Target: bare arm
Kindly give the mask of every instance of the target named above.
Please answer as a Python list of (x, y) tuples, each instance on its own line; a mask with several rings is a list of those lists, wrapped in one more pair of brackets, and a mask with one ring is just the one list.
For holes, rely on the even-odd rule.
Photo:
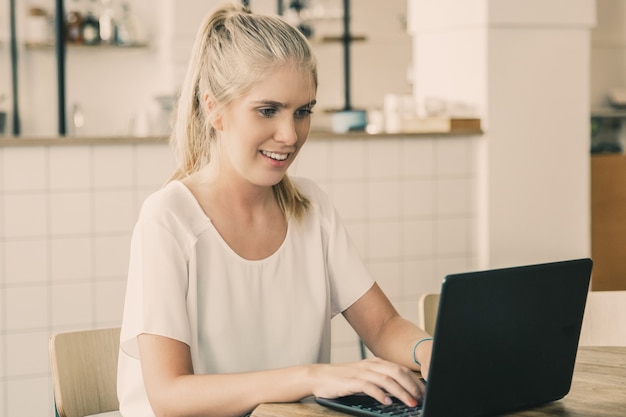
[(297, 366), (258, 372), (202, 375), (194, 374), (188, 345), (169, 338), (143, 333), (138, 340), (143, 376), (149, 401), (157, 417), (194, 416), (239, 416), (253, 409), (259, 404), (269, 402), (294, 402), (311, 395), (333, 397), (363, 392), (382, 402), (386, 401), (389, 393), (414, 406), (415, 398), (422, 395), (411, 372), (406, 368), (378, 359), (338, 365), (321, 364)]
[(181, 342), (165, 337), (147, 334), (142, 334), (138, 338), (144, 382), (150, 403), (157, 417), (163, 416), (239, 416), (249, 411), (262, 402), (283, 402), (296, 401), (310, 394), (307, 375), (310, 371), (306, 366), (280, 369), (271, 371), (234, 374), (194, 375), (189, 346)]
[(344, 312), (344, 316), (372, 352), (378, 357), (415, 370), (420, 370), (425, 378), (428, 374), (432, 345), (430, 341), (420, 343), (415, 352), (416, 358), (422, 366), (416, 365), (413, 360), (413, 349), (417, 341), (431, 336), (409, 321), (401, 317), (377, 284), (374, 284), (370, 290)]

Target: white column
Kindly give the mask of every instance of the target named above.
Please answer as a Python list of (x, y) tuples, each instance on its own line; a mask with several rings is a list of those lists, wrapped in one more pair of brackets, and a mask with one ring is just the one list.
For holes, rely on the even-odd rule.
[(591, 29), (595, 22), (595, 0), (409, 0), (409, 28), (414, 36), (415, 96), (419, 103), (429, 96), (473, 102), (477, 107), (485, 130), (481, 152), (481, 190), (478, 195), (481, 220), (478, 245), (483, 267), (494, 267), (586, 256), (590, 255), (589, 133), (590, 45)]

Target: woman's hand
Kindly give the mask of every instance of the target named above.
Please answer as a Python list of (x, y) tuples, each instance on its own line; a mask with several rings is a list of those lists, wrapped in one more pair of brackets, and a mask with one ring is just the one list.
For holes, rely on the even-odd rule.
[(318, 397), (333, 398), (354, 394), (364, 393), (384, 404), (391, 404), (390, 396), (394, 396), (407, 405), (413, 407), (424, 397), (425, 388), (418, 375), (408, 368), (377, 358), (351, 363), (327, 365), (314, 365), (313, 378), (313, 394)]

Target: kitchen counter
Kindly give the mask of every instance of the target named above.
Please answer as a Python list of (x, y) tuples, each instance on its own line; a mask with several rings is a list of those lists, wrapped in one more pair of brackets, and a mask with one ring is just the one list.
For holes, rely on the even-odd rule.
[[(113, 145), (128, 144), (162, 144), (168, 142), (168, 137), (162, 136), (149, 136), (145, 137), (129, 136), (80, 137), (69, 136), (63, 137), (58, 136), (52, 137), (11, 137), (0, 137), (0, 147), (26, 146), (59, 145), (105, 145), (109, 144)], [(458, 129), (451, 132), (422, 132), (416, 133), (412, 132), (384, 133), (370, 134), (364, 131), (343, 133), (336, 133), (331, 131), (319, 130), (310, 131), (309, 140), (361, 139), (400, 138), (426, 138), (439, 137), (443, 138), (450, 137), (482, 135), (482, 129)]]

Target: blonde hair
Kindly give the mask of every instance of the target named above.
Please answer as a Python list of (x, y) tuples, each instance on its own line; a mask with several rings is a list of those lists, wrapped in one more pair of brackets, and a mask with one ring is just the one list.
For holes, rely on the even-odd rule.
[[(178, 100), (173, 129), (169, 140), (175, 154), (177, 167), (170, 180), (185, 178), (209, 163), (211, 156), (211, 149), (218, 135), (211, 123), (212, 115), (235, 99), (244, 95), (257, 83), (268, 77), (276, 68), (294, 62), (302, 71), (309, 72), (317, 88), (317, 64), (308, 42), (298, 30), (278, 16), (253, 14), (248, 8), (238, 3), (225, 3), (205, 18), (197, 34), (185, 80)], [(285, 175), (279, 183), (273, 186), (274, 194), (283, 212), (298, 219), (302, 218), (309, 205), (308, 201)], [(204, 101), (204, 95), (209, 95), (215, 107), (210, 112)]]

